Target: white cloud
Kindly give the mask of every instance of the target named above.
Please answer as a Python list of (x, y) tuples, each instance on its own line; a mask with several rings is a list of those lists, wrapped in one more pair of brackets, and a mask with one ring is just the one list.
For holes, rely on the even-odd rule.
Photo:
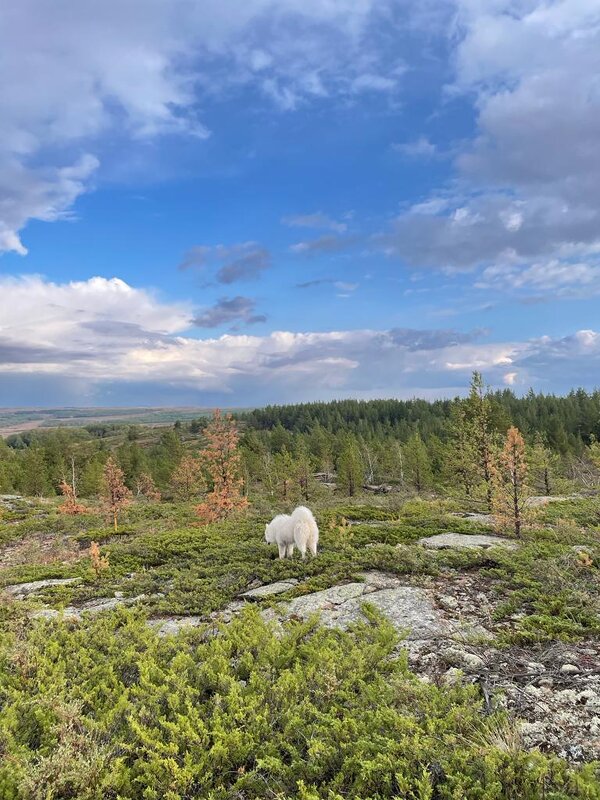
[[(572, 261), (588, 262), (600, 248), (600, 160), (597, 155), (597, 144), (600, 139), (600, 9), (597, 0), (493, 0), (455, 0), (457, 15), (453, 33), (455, 80), (448, 93), (474, 98), (478, 134), (457, 158), (458, 177), (440, 204), (439, 193), (399, 217), (394, 234), (385, 240), (385, 248), (412, 264), (454, 270), (507, 267), (508, 280), (514, 281), (517, 268), (524, 272), (523, 283), (531, 282), (541, 263), (548, 263), (546, 283), (556, 281), (561, 262), (565, 271), (572, 269)], [(575, 289), (582, 269), (572, 271)], [(467, 231), (459, 223), (469, 222)]]
[(313, 213), (288, 216), (283, 218), (282, 222), (291, 227), (302, 227), (329, 230), (339, 233), (344, 233), (347, 229), (347, 223), (338, 221), (319, 211)]
[(0, 184), (0, 251), (27, 252), (19, 236), (28, 219), (58, 220), (83, 190), (101, 154), (103, 137), (114, 133), (135, 139), (146, 139), (170, 132), (205, 138), (210, 134), (200, 118), (204, 97), (224, 94), (232, 87), (248, 84), (284, 109), (292, 109), (312, 99), (350, 97), (358, 90), (396, 91), (402, 70), (380, 49), (373, 19), (386, 13), (388, 0), (224, 0), (197, 3), (192, 0), (108, 0), (94, 5), (66, 1), (20, 0), (0, 7), (0, 175), (11, 177)]
[(435, 145), (429, 141), (427, 137), (422, 136), (415, 140), (403, 143), (397, 143), (392, 146), (394, 150), (406, 156), (413, 158), (429, 158), (433, 156), (437, 153), (437, 149)]
[[(97, 278), (64, 284), (52, 284), (39, 277), (0, 278), (0, 404), (19, 397), (21, 404), (31, 380), (36, 382), (36, 391), (63, 403), (109, 396), (122, 401), (133, 386), (143, 386), (147, 403), (168, 389), (173, 400), (190, 391), (199, 403), (206, 393), (242, 404), (339, 396), (408, 396), (423, 392), (430, 396), (452, 393), (451, 387), (467, 386), (471, 370), (481, 370), (492, 384), (501, 385), (518, 375), (518, 385), (557, 389), (579, 383), (582, 375), (596, 376), (600, 367), (600, 333), (585, 330), (559, 340), (547, 337), (521, 342), (482, 342), (483, 332), (462, 333), (451, 330), (348, 330), (324, 332), (275, 332), (260, 337), (240, 334), (198, 339), (189, 334), (193, 321), (193, 310), (186, 304), (164, 302), (146, 290), (134, 288), (118, 279)], [(61, 385), (69, 394), (56, 395)]]

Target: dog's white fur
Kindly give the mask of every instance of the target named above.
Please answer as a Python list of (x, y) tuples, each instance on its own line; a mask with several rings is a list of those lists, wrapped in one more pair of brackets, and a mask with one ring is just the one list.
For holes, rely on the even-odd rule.
[(317, 548), (319, 536), (318, 526), (312, 513), (309, 509), (303, 506), (298, 506), (291, 515), (277, 515), (265, 528), (265, 538), (268, 543), (278, 545), (280, 559), (293, 557), (295, 545), (305, 559), (307, 548), (314, 557), (317, 553)]

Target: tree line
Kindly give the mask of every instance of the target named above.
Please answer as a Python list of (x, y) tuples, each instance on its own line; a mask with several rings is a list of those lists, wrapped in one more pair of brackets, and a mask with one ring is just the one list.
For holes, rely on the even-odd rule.
[[(481, 376), (475, 373), (468, 398), (445, 401), (345, 401), (270, 407), (238, 415), (230, 430), (219, 432), (226, 450), (235, 451), (236, 465), (229, 479), (237, 481), (241, 497), (258, 491), (282, 502), (309, 501), (321, 492), (334, 490), (351, 497), (366, 488), (397, 488), (420, 493), (437, 491), (460, 496), (491, 510), (503, 444), (512, 427), (517, 431), (526, 453), (527, 489), (535, 494), (555, 494), (575, 486), (594, 490), (600, 482), (600, 394), (577, 390), (564, 397), (530, 394), (518, 399), (511, 391), (487, 392)], [(149, 498), (155, 492), (167, 499), (200, 500), (215, 482), (207, 473), (207, 460), (214, 423), (204, 419), (157, 429), (111, 425), (111, 436), (99, 435), (96, 427), (29, 432), (0, 441), (0, 492), (45, 496), (60, 493), (69, 485), (79, 499), (99, 496), (106, 484), (105, 466), (111, 457), (122, 471), (123, 483), (134, 496)]]

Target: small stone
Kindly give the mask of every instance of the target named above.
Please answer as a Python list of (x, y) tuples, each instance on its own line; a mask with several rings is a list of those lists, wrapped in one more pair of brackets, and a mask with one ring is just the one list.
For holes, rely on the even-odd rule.
[(538, 686), (545, 688), (549, 688), (553, 687), (554, 683), (554, 680), (550, 677), (543, 677), (538, 680)]
[(527, 671), (531, 673), (540, 674), (545, 673), (546, 669), (544, 665), (538, 662), (527, 662)]
[(483, 659), (476, 655), (458, 648), (449, 647), (442, 650), (442, 656), (446, 662), (455, 666), (460, 667), (468, 671), (477, 671), (485, 665)]
[(566, 663), (561, 666), (560, 673), (567, 675), (573, 675), (578, 674), (582, 671), (580, 669), (577, 665), (570, 663)]
[(459, 608), (459, 603), (456, 598), (448, 595), (441, 595), (437, 601), (439, 606), (446, 610), (453, 611)]

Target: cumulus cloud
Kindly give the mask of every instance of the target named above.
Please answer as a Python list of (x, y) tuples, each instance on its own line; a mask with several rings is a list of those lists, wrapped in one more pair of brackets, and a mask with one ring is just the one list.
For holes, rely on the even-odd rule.
[(266, 321), (266, 316), (254, 314), (256, 301), (250, 298), (241, 296), (237, 296), (232, 298), (222, 298), (213, 306), (195, 318), (193, 322), (197, 327), (206, 328), (212, 328), (227, 324), (234, 322), (241, 322), (248, 325)]
[(272, 259), (269, 251), (254, 241), (226, 246), (222, 245), (212, 246), (197, 246), (190, 249), (185, 255), (179, 268), (184, 270), (192, 268), (207, 270), (211, 268), (218, 267), (215, 274), (216, 280), (223, 284), (230, 284), (240, 281), (256, 279), (262, 272), (270, 267)]
[[(393, 231), (385, 240), (386, 250), (413, 265), (456, 270), (489, 269), (508, 272), (506, 280), (515, 282), (517, 267), (524, 273), (523, 282), (532, 282), (547, 264), (548, 283), (556, 282), (565, 289), (564, 274), (572, 263), (581, 265), (595, 256), (600, 246), (600, 161), (596, 153), (600, 130), (600, 93), (597, 82), (600, 65), (600, 13), (595, 0), (565, 0), (514, 2), (506, 0), (490, 3), (473, 0), (456, 0), (456, 21), (454, 31), (456, 75), (449, 92), (475, 98), (477, 137), (457, 156), (457, 179), (445, 195), (441, 192), (398, 217)], [(572, 270), (572, 289), (577, 287), (582, 268)], [(489, 274), (480, 285), (489, 283)]]
[(402, 74), (393, 51), (383, 46), (381, 30), (373, 22), (385, 16), (391, 3), (372, 0), (230, 0), (195, 3), (184, 0), (107, 0), (91, 9), (84, 3), (20, 0), (0, 8), (0, 49), (4, 79), (0, 84), (0, 173), (5, 179), (0, 186), (0, 251), (27, 252), (19, 236), (28, 219), (59, 220), (86, 188), (102, 150), (102, 137), (114, 133), (134, 139), (146, 139), (164, 134), (181, 134), (206, 139), (210, 134), (201, 119), (202, 100), (224, 95), (233, 88), (249, 86), (268, 102), (289, 110), (314, 100), (351, 97), (360, 91), (395, 92)]
[[(0, 278), (0, 403), (27, 403), (31, 391), (60, 403), (139, 400), (149, 402), (218, 400), (237, 405), (340, 396), (445, 396), (467, 387), (472, 369), (483, 371), (491, 384), (559, 390), (578, 384), (585, 375), (590, 389), (600, 368), (600, 333), (587, 329), (559, 339), (544, 337), (526, 341), (489, 342), (485, 331), (391, 329), (387, 330), (360, 329), (323, 332), (275, 332), (262, 336), (237, 333), (202, 339), (193, 336), (194, 314), (186, 303), (167, 303), (146, 290), (134, 288), (118, 279), (97, 278), (63, 284), (52, 284), (39, 277)], [(234, 299), (233, 305), (221, 304), (224, 317), (217, 321), (218, 306), (196, 319), (196, 325), (251, 320), (255, 315), (253, 301)]]

